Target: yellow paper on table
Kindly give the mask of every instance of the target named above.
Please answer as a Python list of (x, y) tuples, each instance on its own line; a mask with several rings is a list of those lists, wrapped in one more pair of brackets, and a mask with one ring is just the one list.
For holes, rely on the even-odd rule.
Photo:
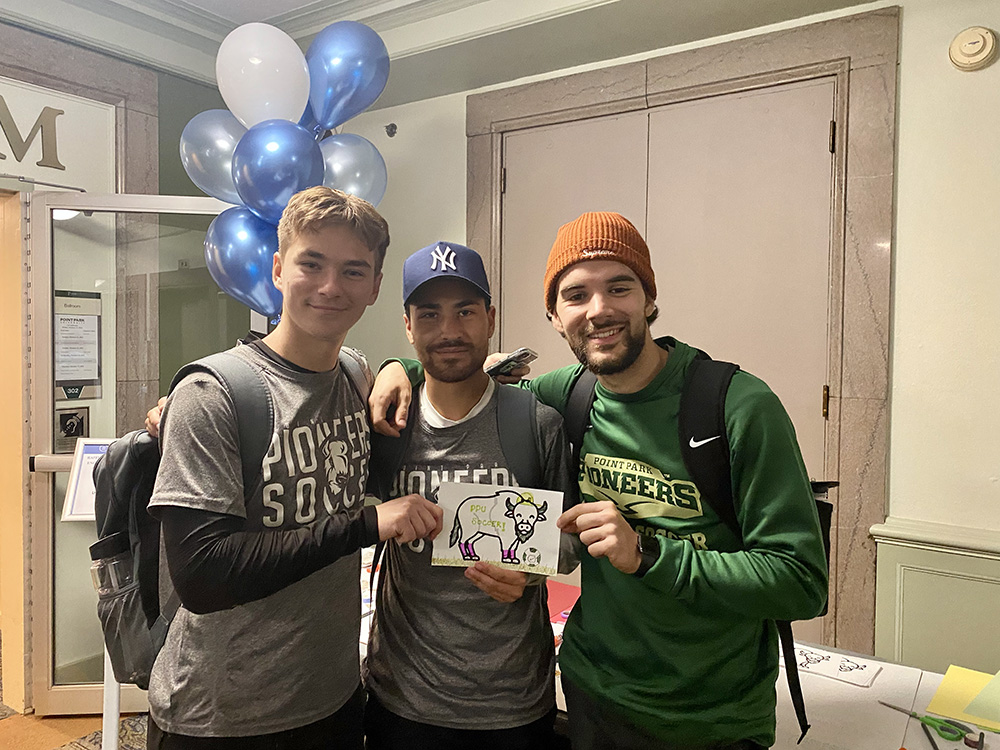
[(965, 709), (988, 684), (993, 679), (992, 675), (952, 665), (948, 669), (937, 691), (927, 708), (928, 712), (970, 723), (976, 724), (982, 727), (1000, 731), (1000, 720), (988, 717), (976, 716), (966, 713)]

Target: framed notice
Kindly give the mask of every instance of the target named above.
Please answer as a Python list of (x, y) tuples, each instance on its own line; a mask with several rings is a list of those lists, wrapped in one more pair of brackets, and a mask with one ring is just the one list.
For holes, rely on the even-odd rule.
[(95, 487), (93, 479), (93, 470), (98, 459), (106, 453), (108, 446), (115, 439), (89, 438), (79, 438), (76, 442), (74, 457), (63, 507), (61, 521), (95, 521)]
[(53, 322), (55, 399), (101, 398), (101, 293), (57, 290), (54, 293), (54, 313)]

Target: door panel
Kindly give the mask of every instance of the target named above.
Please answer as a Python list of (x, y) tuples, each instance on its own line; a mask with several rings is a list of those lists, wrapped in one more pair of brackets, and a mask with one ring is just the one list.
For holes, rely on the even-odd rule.
[(829, 148), (829, 124), (833, 116), (834, 82), (828, 78), (672, 105), (650, 112), (649, 178), (647, 236), (658, 281), (661, 317), (653, 328), (704, 349), (716, 358), (731, 360), (765, 380), (779, 396), (791, 416), (810, 475), (823, 479), (825, 424), (821, 411), (823, 385), (827, 383), (829, 267), (833, 161)]
[(508, 352), (525, 345), (539, 353), (539, 359), (531, 366), (538, 374), (577, 361), (544, 316), (542, 284), (547, 258), (559, 227), (587, 211), (617, 211), (626, 216), (644, 233), (645, 227), (646, 157), (647, 119), (645, 112), (593, 119), (570, 124), (536, 128), (507, 135), (504, 142), (504, 165), (507, 172), (507, 187), (503, 200), (500, 300), (494, 300), (498, 310), (501, 349)]

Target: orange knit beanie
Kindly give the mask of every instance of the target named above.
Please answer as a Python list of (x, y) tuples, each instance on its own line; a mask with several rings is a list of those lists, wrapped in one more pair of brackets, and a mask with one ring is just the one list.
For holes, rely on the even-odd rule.
[(555, 306), (558, 279), (562, 272), (575, 263), (588, 260), (610, 260), (622, 263), (636, 273), (649, 297), (656, 300), (656, 286), (648, 247), (636, 228), (621, 214), (609, 212), (588, 212), (560, 228), (548, 258), (544, 281), (544, 289), (546, 310), (551, 313)]

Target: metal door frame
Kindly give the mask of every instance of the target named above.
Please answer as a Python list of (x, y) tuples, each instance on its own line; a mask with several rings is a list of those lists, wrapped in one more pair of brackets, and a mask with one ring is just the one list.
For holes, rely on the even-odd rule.
[[(29, 397), (29, 435), (27, 445), (31, 467), (27, 505), (30, 509), (30, 621), (25, 625), (30, 631), (31, 666), (30, 671), (31, 701), (38, 715), (101, 714), (103, 690), (102, 684), (54, 685), (54, 512), (50, 474), (69, 470), (73, 456), (53, 453), (53, 350), (52, 209), (121, 213), (187, 214), (215, 215), (232, 206), (214, 198), (119, 194), (99, 195), (63, 192), (34, 192), (23, 194), (27, 219), (24, 250), (25, 320), (28, 354), (25, 376)], [(121, 707), (122, 712), (146, 711), (148, 706), (145, 692), (131, 685), (122, 688)], [(80, 565), (88, 565), (90, 561), (80, 559)]]

